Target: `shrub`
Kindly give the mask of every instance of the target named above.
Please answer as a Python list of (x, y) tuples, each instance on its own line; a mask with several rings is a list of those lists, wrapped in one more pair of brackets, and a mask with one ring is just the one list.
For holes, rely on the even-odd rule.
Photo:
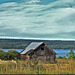
[(0, 50), (0, 59), (5, 60), (13, 60), (20, 59), (20, 53), (15, 50), (10, 50), (7, 52), (2, 51), (4, 50)]
[(67, 59), (64, 55), (63, 58), (63, 59)]
[(72, 59), (75, 60), (75, 55), (73, 50), (71, 49), (69, 53), (68, 52), (66, 56), (68, 57), (68, 59)]
[(63, 57), (59, 56), (58, 59), (63, 59)]

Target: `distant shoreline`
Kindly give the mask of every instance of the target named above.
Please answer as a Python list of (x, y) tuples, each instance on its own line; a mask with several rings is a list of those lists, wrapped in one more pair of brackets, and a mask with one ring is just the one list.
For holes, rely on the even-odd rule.
[(0, 39), (0, 48), (3, 49), (23, 49), (27, 47), (27, 45), (31, 43), (32, 42), (43, 42), (48, 45), (51, 49), (62, 49), (60, 50), (64, 49), (66, 50), (67, 49), (75, 49), (75, 41), (70, 41), (69, 39), (69, 41), (55, 40), (37, 40), (23, 39)]
[[(12, 49), (8, 48), (4, 48), (0, 49), (0, 50), (5, 49), (16, 50), (12, 48), (10, 48)], [(55, 49), (58, 50), (71, 50), (69, 49)], [(20, 49), (20, 48), (16, 48), (16, 49)], [(23, 48), (21, 48), (21, 49), (25, 49)], [(73, 48), (73, 50), (74, 50), (74, 49)]]

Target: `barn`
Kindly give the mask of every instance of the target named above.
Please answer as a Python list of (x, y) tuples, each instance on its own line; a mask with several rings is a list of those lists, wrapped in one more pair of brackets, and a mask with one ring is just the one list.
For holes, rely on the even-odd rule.
[(31, 60), (29, 59), (35, 60), (39, 60), (49, 62), (55, 62), (56, 53), (43, 42), (34, 42), (30, 43), (23, 51), (21, 51), (20, 55), (21, 53), (21, 60), (25, 60), (28, 59)]

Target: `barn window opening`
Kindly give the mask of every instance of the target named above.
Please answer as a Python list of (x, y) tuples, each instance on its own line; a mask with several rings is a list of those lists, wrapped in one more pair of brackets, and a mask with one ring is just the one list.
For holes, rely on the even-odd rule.
[(34, 55), (34, 52), (31, 52), (31, 55)]
[(41, 50), (44, 50), (44, 48), (41, 48)]

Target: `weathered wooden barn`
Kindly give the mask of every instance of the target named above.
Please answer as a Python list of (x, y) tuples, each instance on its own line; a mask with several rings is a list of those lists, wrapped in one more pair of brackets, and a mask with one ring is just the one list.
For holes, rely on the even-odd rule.
[(27, 46), (21, 53), (21, 60), (26, 60), (27, 59), (31, 60), (30, 59), (34, 60), (38, 60), (51, 62), (55, 62), (56, 53), (45, 44), (46, 43), (40, 42), (33, 42)]

